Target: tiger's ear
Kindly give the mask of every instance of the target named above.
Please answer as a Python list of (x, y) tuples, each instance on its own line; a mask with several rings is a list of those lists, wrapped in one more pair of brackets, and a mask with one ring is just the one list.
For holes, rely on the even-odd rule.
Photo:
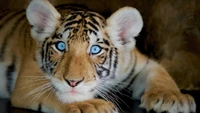
[(140, 32), (143, 26), (143, 21), (141, 16), (139, 12), (135, 8), (129, 7), (126, 7), (122, 8), (117, 11), (108, 18), (106, 22), (107, 22), (107, 25), (106, 30), (112, 41), (114, 45), (118, 48), (125, 50), (132, 50), (135, 46), (135, 41), (134, 37), (136, 37)]
[(38, 41), (43, 41), (44, 39), (45, 38), (51, 36), (52, 34), (58, 26), (60, 24), (59, 21), (61, 17), (61, 16), (57, 11), (48, 1), (49, 0), (32, 0), (28, 7), (26, 11), (26, 15), (29, 22), (33, 27), (32, 26), (31, 33), (32, 37)]

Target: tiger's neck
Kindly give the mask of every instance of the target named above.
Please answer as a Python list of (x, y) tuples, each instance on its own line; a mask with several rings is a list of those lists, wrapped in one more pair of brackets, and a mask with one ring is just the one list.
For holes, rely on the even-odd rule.
[(133, 50), (128, 54), (120, 53), (120, 54), (121, 59), (123, 60), (119, 62), (119, 67), (120, 65), (118, 72), (116, 74), (116, 78), (117, 76), (116, 80), (121, 80), (119, 81), (118, 81), (120, 88), (127, 88), (133, 90), (134, 90), (133, 88), (133, 84), (135, 83), (133, 83), (137, 78), (138, 80), (138, 77), (141, 73), (140, 72), (144, 71), (147, 65), (148, 65), (149, 60), (146, 56), (142, 55), (136, 48)]

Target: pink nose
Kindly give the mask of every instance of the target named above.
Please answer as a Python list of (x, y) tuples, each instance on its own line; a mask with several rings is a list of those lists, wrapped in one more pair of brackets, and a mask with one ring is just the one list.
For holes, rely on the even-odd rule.
[(84, 80), (84, 78), (80, 80), (71, 80), (65, 79), (65, 80), (68, 84), (69, 85), (72, 87), (75, 87)]

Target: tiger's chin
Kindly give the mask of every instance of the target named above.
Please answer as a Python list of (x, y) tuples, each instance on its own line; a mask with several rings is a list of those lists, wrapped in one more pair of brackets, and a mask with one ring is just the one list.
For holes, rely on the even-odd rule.
[(56, 94), (57, 98), (63, 103), (67, 103), (78, 102), (91, 99), (94, 98), (94, 94), (91, 94), (87, 93), (87, 94), (76, 92), (70, 92), (72, 91), (68, 92), (61, 92), (57, 91)]

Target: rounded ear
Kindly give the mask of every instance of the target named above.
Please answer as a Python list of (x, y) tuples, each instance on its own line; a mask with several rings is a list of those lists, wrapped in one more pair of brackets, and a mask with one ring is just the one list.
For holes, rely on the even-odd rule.
[(50, 4), (48, 0), (32, 0), (28, 7), (26, 11), (26, 15), (29, 22), (33, 27), (32, 26), (31, 33), (32, 37), (38, 41), (40, 41), (44, 40), (44, 38), (48, 37), (53, 33), (60, 23), (59, 22), (61, 16), (54, 7)]
[(107, 22), (107, 25), (106, 30), (112, 41), (115, 46), (119, 48), (129, 49), (129, 50), (134, 48), (135, 46), (135, 41), (134, 37), (136, 37), (140, 32), (143, 26), (143, 21), (141, 16), (137, 9), (130, 7), (126, 7), (122, 8), (117, 11), (108, 18), (106, 22)]

